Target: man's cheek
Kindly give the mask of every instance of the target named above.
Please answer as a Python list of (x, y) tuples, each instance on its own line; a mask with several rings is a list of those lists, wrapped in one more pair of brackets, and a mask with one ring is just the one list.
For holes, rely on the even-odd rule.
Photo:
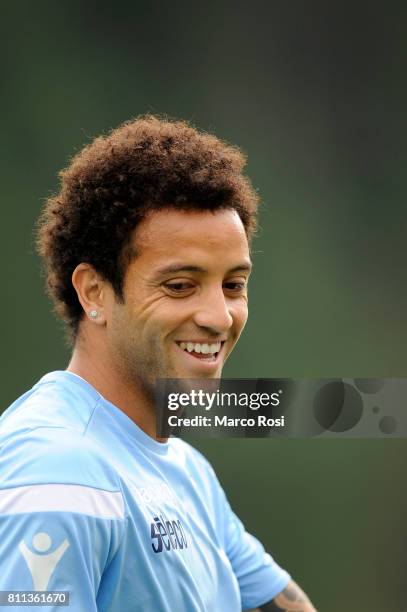
[(236, 328), (238, 333), (237, 338), (243, 330), (245, 326), (248, 319), (248, 305), (246, 299), (244, 299), (244, 300), (240, 307), (236, 313), (235, 322), (236, 320)]

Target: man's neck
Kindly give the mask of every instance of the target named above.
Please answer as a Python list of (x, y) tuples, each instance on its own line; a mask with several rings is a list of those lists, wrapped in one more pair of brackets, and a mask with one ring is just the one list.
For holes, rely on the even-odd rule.
[[(143, 430), (149, 436), (156, 439), (156, 419), (154, 407), (148, 399), (142, 389), (126, 381), (118, 370), (110, 361), (108, 357), (88, 348), (79, 342), (75, 347), (67, 370), (81, 377), (89, 383), (107, 400), (121, 410)], [(167, 440), (160, 438), (159, 441), (163, 442)]]

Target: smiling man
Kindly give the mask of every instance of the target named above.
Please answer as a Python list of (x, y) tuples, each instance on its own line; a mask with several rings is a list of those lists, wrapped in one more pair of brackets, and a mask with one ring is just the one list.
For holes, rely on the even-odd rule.
[[(0, 420), (0, 590), (15, 592), (13, 603), (24, 603), (28, 591), (39, 591), (42, 597), (68, 596), (73, 612), (237, 612), (243, 609), (311, 612), (314, 608), (306, 596), (254, 537), (248, 534), (230, 507), (210, 465), (198, 452), (180, 439), (157, 439), (153, 395), (156, 378), (220, 378), (224, 363), (237, 342), (247, 319), (247, 285), (251, 267), (249, 243), (255, 226), (257, 196), (242, 170), (245, 161), (240, 151), (183, 123), (146, 116), (125, 124), (84, 148), (61, 174), (61, 191), (47, 202), (41, 219), (38, 244), (46, 265), (49, 293), (72, 338), (73, 352), (67, 370), (49, 373), (5, 412)], [(48, 608), (58, 600), (38, 600)]]

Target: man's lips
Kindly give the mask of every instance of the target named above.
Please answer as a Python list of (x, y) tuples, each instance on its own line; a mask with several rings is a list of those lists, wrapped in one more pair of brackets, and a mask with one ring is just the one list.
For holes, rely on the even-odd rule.
[(203, 338), (197, 339), (191, 338), (187, 338), (185, 339), (178, 339), (176, 340), (177, 344), (180, 344), (181, 342), (185, 343), (189, 343), (189, 342), (193, 343), (202, 344), (206, 343), (209, 344), (217, 343), (219, 342), (223, 343), (229, 338), (219, 338), (215, 339), (211, 338)]
[(195, 340), (178, 340), (176, 342), (180, 349), (189, 356), (199, 360), (202, 362), (207, 362), (214, 363), (218, 361), (218, 358), (223, 349), (226, 340), (220, 340), (216, 341), (210, 340), (204, 340), (200, 339), (199, 341)]

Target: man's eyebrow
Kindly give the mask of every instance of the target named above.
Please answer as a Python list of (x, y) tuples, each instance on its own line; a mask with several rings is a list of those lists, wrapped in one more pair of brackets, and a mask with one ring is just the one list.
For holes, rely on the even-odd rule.
[(243, 271), (244, 272), (245, 271), (250, 272), (252, 269), (252, 263), (250, 262), (247, 262), (240, 264), (229, 270), (228, 269), (228, 273)]
[[(171, 264), (157, 270), (156, 273), (157, 276), (164, 276), (170, 274), (182, 272), (194, 272), (203, 274), (208, 273), (208, 270), (199, 266), (186, 264)], [(245, 262), (238, 265), (227, 271), (227, 273), (232, 273), (241, 271), (243, 272), (245, 271), (250, 272), (252, 268), (252, 264), (248, 262)]]

